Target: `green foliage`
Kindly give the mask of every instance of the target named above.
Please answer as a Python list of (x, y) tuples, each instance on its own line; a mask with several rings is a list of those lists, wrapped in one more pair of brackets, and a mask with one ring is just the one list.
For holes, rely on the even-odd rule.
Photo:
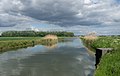
[(91, 47), (95, 49), (98, 48), (112, 48), (117, 49), (120, 45), (120, 37), (118, 36), (119, 37), (114, 36), (116, 37), (104, 36), (106, 37), (99, 37), (98, 39), (94, 40), (87, 40), (83, 38), (82, 39), (85, 44), (86, 45)]
[(35, 46), (33, 45), (37, 44), (41, 43), (41, 38), (39, 37), (0, 37), (0, 52), (3, 52), (9, 49), (22, 48), (22, 47)]
[(110, 37), (100, 37), (100, 38), (96, 40), (91, 44), (90, 44), (92, 48), (96, 48), (94, 49), (99, 48), (112, 48), (117, 49), (120, 45), (120, 40), (118, 36), (118, 38)]
[(102, 57), (101, 61), (97, 70), (96, 71), (95, 76), (119, 76), (120, 74), (120, 58), (119, 53), (120, 55), (120, 49), (116, 51), (117, 50), (112, 50), (116, 52), (113, 52), (109, 53)]
[(103, 36), (105, 37), (100, 37), (96, 40), (92, 41), (87, 41), (83, 39), (83, 40), (85, 43), (86, 44), (87, 44), (94, 49), (99, 48), (113, 48), (114, 50), (112, 52), (108, 53), (102, 57), (99, 66), (98, 64), (98, 68), (95, 73), (95, 76), (120, 76), (120, 36), (111, 36), (113, 37), (107, 36)]
[(28, 31), (6, 31), (8, 32), (3, 32), (1, 36), (4, 37), (43, 37), (49, 34), (57, 35), (59, 37), (73, 37), (74, 35), (74, 33), (70, 32), (63, 32), (65, 31), (61, 32), (42, 32)]

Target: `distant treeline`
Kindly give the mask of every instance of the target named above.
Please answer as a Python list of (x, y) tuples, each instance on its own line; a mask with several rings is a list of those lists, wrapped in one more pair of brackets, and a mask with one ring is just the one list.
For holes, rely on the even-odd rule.
[(1, 37), (43, 37), (49, 34), (56, 35), (59, 37), (73, 37), (74, 35), (74, 33), (72, 32), (64, 32), (66, 31), (60, 32), (42, 32), (28, 31), (5, 31), (7, 32), (3, 32), (1, 35)]

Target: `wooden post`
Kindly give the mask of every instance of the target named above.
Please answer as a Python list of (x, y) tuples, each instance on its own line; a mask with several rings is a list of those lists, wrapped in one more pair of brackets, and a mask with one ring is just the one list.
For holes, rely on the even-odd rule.
[(114, 48), (97, 48), (96, 51), (96, 55), (95, 53), (96, 59), (96, 64), (95, 65), (97, 69), (97, 66), (99, 63), (101, 59), (101, 57), (110, 51), (114, 50), (112, 49)]

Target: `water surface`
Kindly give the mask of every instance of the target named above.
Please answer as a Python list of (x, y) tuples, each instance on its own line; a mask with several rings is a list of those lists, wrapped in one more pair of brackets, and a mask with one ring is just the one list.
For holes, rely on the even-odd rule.
[(56, 44), (47, 46), (48, 45), (37, 45), (33, 47), (31, 47), (15, 50), (10, 51), (0, 54), (0, 76), (93, 76), (95, 65), (94, 67), (95, 61), (94, 56), (90, 55), (80, 40), (81, 39), (75, 38), (68, 38), (64, 40), (66, 42), (60, 42)]

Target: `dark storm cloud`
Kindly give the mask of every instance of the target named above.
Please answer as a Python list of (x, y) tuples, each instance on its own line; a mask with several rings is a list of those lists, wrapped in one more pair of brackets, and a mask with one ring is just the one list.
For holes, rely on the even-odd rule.
[[(94, 10), (96, 9), (88, 10), (84, 10), (87, 8), (84, 8), (84, 1), (80, 0), (73, 1), (73, 0), (66, 1), (64, 0), (46, 0), (42, 1), (38, 0), (33, 0), (35, 1), (31, 1), (27, 2), (29, 1), (24, 2), (22, 1), (25, 6), (25, 8), (20, 12), (24, 15), (40, 20), (47, 21), (54, 24), (62, 26), (67, 26), (82, 25), (88, 26), (91, 25), (100, 25), (101, 23), (102, 22), (98, 21), (97, 17), (104, 16), (104, 13), (102, 13), (98, 11), (99, 12), (95, 11)], [(96, 17), (94, 20), (93, 17)], [(26, 5), (27, 3), (27, 7)]]
[[(29, 3), (33, 5), (29, 6), (29, 9), (28, 7), (23, 9), (21, 12), (23, 15), (29, 16), (33, 18), (39, 19), (40, 20), (49, 21), (50, 23), (54, 23), (58, 24), (56, 23), (60, 24), (59, 23), (63, 25), (64, 25), (64, 22), (65, 24), (69, 21), (73, 20), (72, 21), (72, 23), (75, 19), (76, 20), (80, 19), (75, 16), (80, 12), (77, 11), (82, 9), (80, 9), (82, 6), (81, 2), (82, 4), (81, 0), (79, 4), (80, 7), (76, 6), (76, 2), (72, 0), (68, 1), (62, 0), (57, 1), (59, 0), (46, 0), (44, 1), (36, 0), (32, 2)], [(76, 25), (76, 22), (74, 22), (75, 24), (73, 25)], [(71, 23), (70, 21), (69, 25)], [(68, 21), (66, 22), (64, 21)]]

